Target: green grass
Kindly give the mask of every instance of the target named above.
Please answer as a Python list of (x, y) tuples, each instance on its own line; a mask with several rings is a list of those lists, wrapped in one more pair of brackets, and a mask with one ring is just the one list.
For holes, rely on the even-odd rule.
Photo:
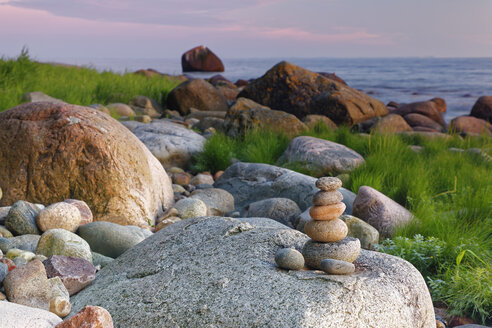
[[(451, 314), (468, 316), (481, 323), (491, 324), (492, 264), (492, 163), (473, 153), (457, 153), (449, 151), (450, 147), (466, 149), (474, 147), (482, 149), (491, 155), (492, 147), (492, 138), (486, 137), (461, 138), (453, 135), (449, 140), (433, 140), (417, 136), (381, 135), (358, 135), (343, 127), (335, 131), (323, 125), (319, 125), (303, 134), (341, 143), (355, 150), (365, 158), (366, 164), (352, 171), (345, 187), (357, 193), (359, 186), (367, 185), (377, 189), (407, 208), (418, 218), (413, 224), (398, 230), (394, 239), (381, 242), (380, 250), (403, 258), (414, 264), (426, 280), (435, 303), (447, 305)], [(275, 164), (288, 145), (289, 137), (269, 131), (251, 131), (241, 138), (232, 139), (219, 132), (207, 141), (204, 152), (196, 158), (196, 168), (202, 170), (220, 171), (229, 166), (232, 157), (242, 161)], [(285, 166), (303, 173), (310, 173), (302, 165), (293, 163)], [(423, 146), (419, 154), (410, 149), (410, 145)]]
[(78, 67), (57, 66), (35, 62), (30, 59), (27, 50), (23, 49), (22, 53), (15, 59), (0, 58), (0, 111), (6, 110), (23, 102), (23, 94), (27, 92), (40, 91), (48, 95), (62, 100), (69, 103), (85, 106), (98, 103), (105, 105), (116, 102), (128, 103), (130, 99), (138, 95), (143, 95), (159, 101), (165, 100), (169, 91), (180, 83), (163, 77), (148, 78), (130, 73), (120, 74), (107, 71), (101, 73), (93, 69)]

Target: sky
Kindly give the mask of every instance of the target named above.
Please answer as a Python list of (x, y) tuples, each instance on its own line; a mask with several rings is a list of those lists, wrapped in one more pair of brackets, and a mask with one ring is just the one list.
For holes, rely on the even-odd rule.
[(185, 51), (202, 44), (207, 46), (221, 58), (307, 57), (492, 57), (492, 0), (230, 0), (11, 0), (0, 0), (0, 56), (12, 57), (19, 54), (23, 46), (28, 46), (31, 55), (41, 59), (68, 57), (75, 58), (179, 58)]

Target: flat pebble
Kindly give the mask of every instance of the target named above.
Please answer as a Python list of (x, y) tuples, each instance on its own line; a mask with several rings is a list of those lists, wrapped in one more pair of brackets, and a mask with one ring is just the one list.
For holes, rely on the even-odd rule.
[(343, 195), (337, 190), (333, 191), (320, 191), (315, 194), (312, 199), (313, 205), (318, 206), (329, 205), (336, 204), (342, 202), (343, 198)]
[(334, 219), (336, 220), (322, 221), (310, 220), (305, 224), (304, 229), (306, 234), (311, 238), (316, 241), (324, 243), (331, 242), (335, 242), (339, 241), (343, 239), (347, 236), (348, 231), (348, 227), (344, 222), (339, 219)]
[(352, 263), (359, 255), (361, 247), (358, 239), (350, 237), (347, 237), (340, 241), (332, 243), (321, 243), (311, 240), (307, 241), (303, 248), (302, 253), (304, 257), (306, 264), (311, 267), (317, 269), (321, 269), (321, 261), (328, 258), (346, 261)]
[(344, 261), (333, 259), (325, 259), (321, 261), (320, 266), (321, 270), (329, 274), (341, 275), (350, 274), (354, 272), (355, 271), (355, 267), (352, 263)]
[(346, 205), (342, 202), (340, 202), (340, 203), (328, 205), (320, 206), (314, 206), (310, 208), (309, 213), (311, 217), (315, 220), (323, 220), (321, 221), (333, 220), (337, 218), (341, 215), (342, 215), (346, 208)]
[(318, 188), (324, 191), (334, 191), (342, 187), (342, 182), (339, 178), (333, 177), (322, 177), (317, 180), (315, 184), (317, 188)]
[(275, 261), (277, 265), (281, 268), (291, 270), (301, 270), (304, 266), (304, 258), (302, 254), (298, 251), (294, 249), (290, 248), (283, 248), (278, 251), (275, 256)]

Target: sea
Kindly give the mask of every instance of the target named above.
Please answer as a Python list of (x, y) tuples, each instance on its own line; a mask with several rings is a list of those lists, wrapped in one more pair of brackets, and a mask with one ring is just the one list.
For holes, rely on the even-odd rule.
[[(327, 72), (334, 73), (346, 81), (349, 86), (360, 90), (386, 103), (393, 101), (400, 103), (405, 103), (428, 100), (435, 97), (440, 97), (446, 100), (448, 111), (443, 115), (447, 122), (457, 116), (469, 114), (478, 97), (486, 95), (492, 96), (492, 58), (310, 58), (276, 58), (222, 59), (226, 71), (220, 74), (235, 83), (238, 79), (250, 80), (260, 77), (270, 68), (281, 61), (285, 60), (316, 72)], [(182, 74), (180, 58), (170, 59), (113, 59), (109, 58), (91, 59), (57, 58), (53, 61), (91, 67), (101, 71), (108, 70), (122, 73), (151, 68), (163, 73), (176, 75)], [(218, 73), (186, 73), (193, 77), (208, 78)]]

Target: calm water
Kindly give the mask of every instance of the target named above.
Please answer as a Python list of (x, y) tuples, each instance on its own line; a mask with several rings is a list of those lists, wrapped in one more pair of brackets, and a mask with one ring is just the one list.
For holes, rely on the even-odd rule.
[[(444, 115), (447, 121), (456, 116), (468, 114), (477, 98), (483, 95), (492, 95), (492, 58), (379, 58), (371, 59), (363, 58), (359, 59), (353, 58), (270, 58), (266, 59), (223, 59), (226, 70), (222, 75), (234, 82), (238, 79), (250, 79), (260, 77), (270, 68), (281, 60), (286, 60), (313, 71), (334, 72), (343, 79), (351, 86), (361, 90), (386, 103), (392, 100), (401, 103), (425, 100), (435, 97), (440, 97), (445, 99), (448, 105), (448, 112)], [(180, 59), (106, 59), (76, 60), (59, 57), (58, 61), (66, 63), (91, 66), (99, 70), (111, 70), (119, 72), (130, 71), (145, 68), (152, 68), (164, 73), (173, 74), (181, 74)], [(207, 74), (199, 73), (190, 75), (197, 77), (209, 77), (215, 74)]]

